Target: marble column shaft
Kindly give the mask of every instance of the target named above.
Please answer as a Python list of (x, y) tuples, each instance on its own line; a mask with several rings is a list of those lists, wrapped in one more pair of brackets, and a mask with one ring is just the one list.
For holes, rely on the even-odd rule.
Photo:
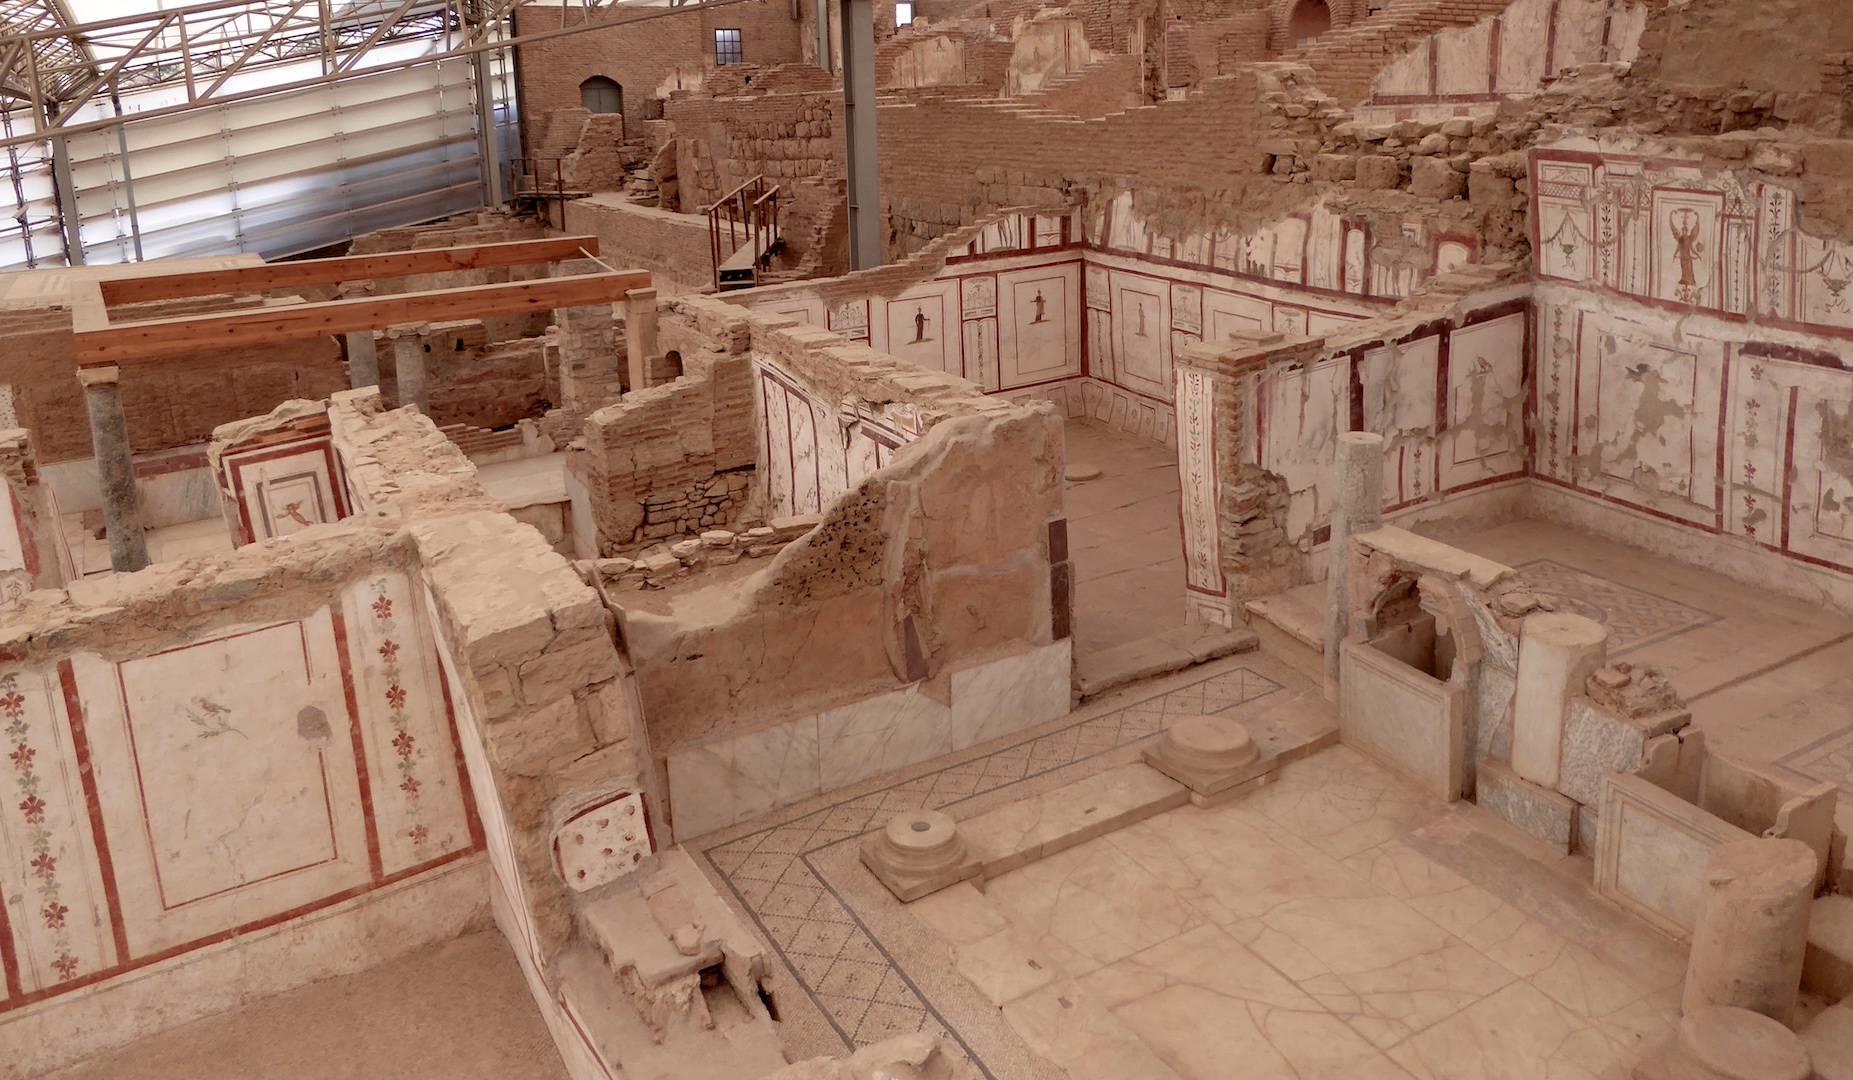
[(1563, 733), (1570, 699), (1582, 693), (1589, 676), (1606, 663), (1607, 630), (1594, 620), (1568, 613), (1551, 612), (1527, 616), (1522, 628), (1514, 699), (1511, 768), (1523, 779), (1554, 791), (1561, 779)]
[(427, 383), (426, 354), (428, 350), (429, 325), (424, 323), (398, 325), (388, 328), (387, 335), (393, 342), (398, 401), (401, 407), (414, 407), (422, 414), (429, 416), (429, 400)]
[(375, 340), (371, 330), (349, 332), (345, 334), (347, 350), (350, 388), (355, 389), (379, 385), (379, 365)]
[(84, 387), (103, 502), (104, 518), (113, 570), (132, 573), (149, 565), (146, 539), (140, 515), (139, 500), (124, 413), (119, 394), (119, 367), (113, 366), (79, 369), (79, 381)]
[(1787, 1025), (1792, 1020), (1799, 993), (1817, 866), (1814, 851), (1799, 839), (1760, 838), (1722, 844), (1713, 850), (1706, 863), (1700, 906), (1689, 955), (1682, 1007), (1688, 1013), (1707, 1006), (1727, 1006), (1752, 1010)]

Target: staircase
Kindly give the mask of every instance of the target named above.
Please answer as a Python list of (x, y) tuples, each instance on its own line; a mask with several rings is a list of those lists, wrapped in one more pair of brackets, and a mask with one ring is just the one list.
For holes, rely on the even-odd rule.
[(1280, 60), (1310, 65), (1319, 76), (1319, 87), (1348, 108), (1367, 98), (1374, 77), (1391, 61), (1431, 35), (1445, 29), (1469, 26), (1509, 9), (1513, 0), (1393, 0), (1379, 15), (1321, 35), (1317, 39), (1283, 53)]
[(1095, 118), (1139, 104), (1138, 77), (1143, 58), (1132, 54), (1107, 54), (1093, 59), (1089, 63), (1050, 82), (1034, 92), (1005, 100), (1066, 117)]
[(782, 246), (778, 218), (780, 187), (757, 174), (707, 208), (715, 292), (722, 292), (755, 287), (760, 284), (772, 256)]

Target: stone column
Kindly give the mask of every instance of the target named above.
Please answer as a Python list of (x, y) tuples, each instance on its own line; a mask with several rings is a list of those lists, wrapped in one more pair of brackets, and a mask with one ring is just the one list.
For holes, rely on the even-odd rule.
[(425, 323), (395, 325), (387, 329), (386, 334), (393, 341), (398, 400), (401, 407), (411, 406), (424, 415), (429, 415), (429, 407), (425, 357), (428, 347), (429, 324)]
[(345, 334), (349, 367), (350, 388), (355, 389), (379, 385), (379, 368), (376, 346), (372, 330), (349, 332)]
[(1522, 627), (1515, 695), (1511, 767), (1523, 779), (1554, 791), (1560, 781), (1563, 731), (1569, 699), (1581, 693), (1587, 678), (1606, 663), (1606, 629), (1593, 620), (1572, 614), (1551, 612), (1529, 615)]
[(119, 367), (113, 366), (79, 369), (78, 378), (84, 389), (104, 505), (103, 509), (113, 569), (119, 572), (133, 572), (146, 567), (149, 562), (125, 418), (119, 395)]
[(1797, 1002), (1817, 866), (1814, 852), (1802, 840), (1769, 838), (1731, 842), (1716, 847), (1707, 861), (1699, 912), (1693, 936), (1682, 1003), (1686, 1013), (1709, 1006), (1728, 1006), (1752, 1010), (1784, 1024), (1790, 1023)]
[(647, 360), (657, 352), (657, 294), (655, 288), (647, 288), (626, 291), (626, 329), (628, 382), (631, 392), (648, 388)]
[(1334, 476), (1335, 495), (1328, 548), (1327, 619), (1324, 654), (1324, 692), (1327, 700), (1338, 700), (1340, 645), (1348, 633), (1350, 599), (1348, 590), (1351, 537), (1374, 529), (1381, 523), (1383, 456), (1383, 438), (1378, 434), (1353, 430), (1337, 437)]

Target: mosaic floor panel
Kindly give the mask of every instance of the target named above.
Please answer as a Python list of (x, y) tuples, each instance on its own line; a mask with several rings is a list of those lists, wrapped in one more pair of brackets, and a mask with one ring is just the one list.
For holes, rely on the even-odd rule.
[(900, 1034), (929, 1030), (956, 1040), (986, 1075), (1000, 1080), (957, 1033), (818, 870), (810, 856), (876, 829), (897, 812), (923, 808), (942, 809), (1130, 744), (1160, 732), (1172, 717), (1228, 710), (1281, 690), (1281, 684), (1248, 668), (1236, 667), (1002, 748), (991, 753), (811, 812), (800, 818), (701, 849), (704, 856), (767, 937), (796, 980), (849, 1047), (860, 1047)]
[(1717, 615), (1544, 558), (1518, 566), (1539, 595), (1556, 601), (1557, 610), (1573, 611), (1602, 623), (1610, 632), (1608, 655), (1614, 657), (1718, 620)]

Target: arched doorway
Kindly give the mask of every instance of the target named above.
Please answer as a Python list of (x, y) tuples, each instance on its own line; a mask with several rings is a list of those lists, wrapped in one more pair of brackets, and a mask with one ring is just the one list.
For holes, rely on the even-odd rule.
[(580, 84), (582, 106), (594, 113), (622, 113), (622, 89), (620, 84), (602, 76), (593, 76)]
[(1292, 46), (1303, 45), (1329, 30), (1332, 25), (1332, 16), (1325, 0), (1300, 0), (1293, 8), (1290, 16), (1288, 38)]

